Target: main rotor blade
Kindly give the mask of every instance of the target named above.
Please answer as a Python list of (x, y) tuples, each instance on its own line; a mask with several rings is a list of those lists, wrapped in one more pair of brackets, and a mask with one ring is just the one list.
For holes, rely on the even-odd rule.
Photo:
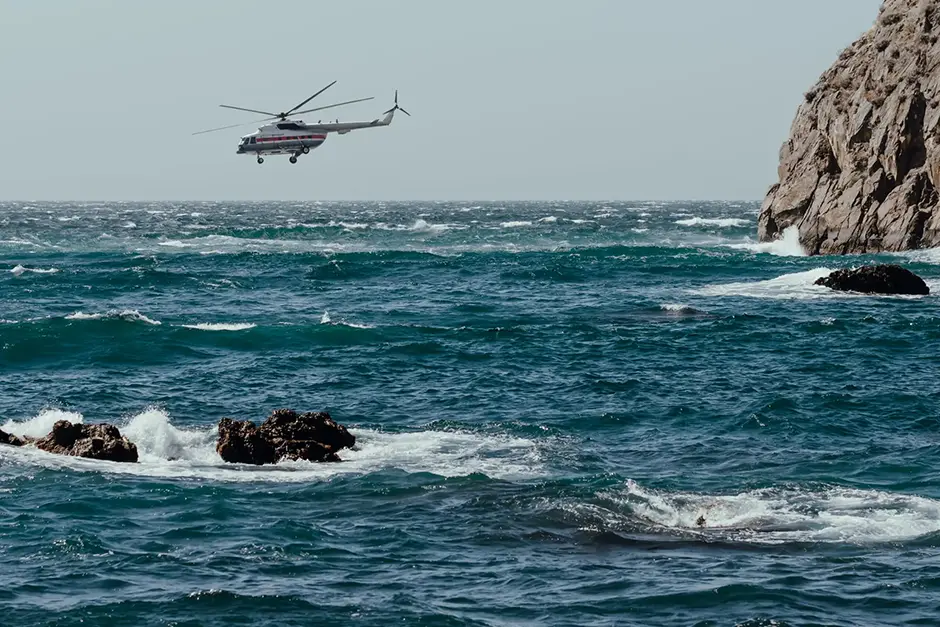
[(223, 130), (256, 124), (274, 119), (276, 119), (276, 115), (274, 118), (265, 118), (265, 119), (252, 122), (242, 123), (220, 127), (215, 128), (192, 133), (192, 135), (196, 135), (208, 133)]
[(290, 115), (294, 112), (301, 107), (305, 105), (314, 98), (321, 94), (331, 87), (337, 83), (336, 79), (334, 81), (299, 104), (286, 112), (286, 115)]
[(222, 104), (220, 107), (237, 110), (256, 113), (262, 114), (273, 117), (278, 117), (277, 114), (269, 112), (239, 107)]
[(318, 111), (347, 105), (355, 103), (362, 102), (374, 99), (374, 97), (369, 97), (360, 99), (343, 102), (329, 105), (306, 110), (293, 112), (291, 115), (298, 115)]

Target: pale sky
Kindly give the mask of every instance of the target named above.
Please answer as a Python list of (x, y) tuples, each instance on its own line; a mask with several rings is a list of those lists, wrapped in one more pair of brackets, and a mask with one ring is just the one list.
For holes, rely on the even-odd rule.
[[(277, 0), (0, 0), (0, 118), (5, 126), (0, 152), (0, 200), (499, 200), (760, 199), (776, 178), (777, 154), (804, 93), (845, 47), (874, 23), (881, 0)], [(413, 117), (398, 116), (390, 127), (330, 136), (324, 145), (291, 166), (285, 157), (270, 157), (263, 166), (234, 152), (240, 137), (255, 125), (193, 137), (193, 131), (258, 119), (256, 115), (217, 108), (220, 103), (272, 111), (288, 109), (336, 78), (339, 82), (310, 105), (374, 96), (376, 100), (320, 114), (345, 121), (373, 119), (391, 106), (394, 89)]]

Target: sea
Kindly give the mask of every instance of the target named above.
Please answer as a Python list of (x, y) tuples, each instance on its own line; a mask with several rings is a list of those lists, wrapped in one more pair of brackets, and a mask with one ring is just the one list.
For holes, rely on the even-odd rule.
[[(139, 448), (140, 463), (121, 465), (0, 446), (0, 624), (14, 626), (542, 626), (924, 626), (940, 624), (940, 316), (936, 297), (884, 297), (837, 293), (813, 284), (832, 270), (875, 262), (900, 263), (940, 290), (940, 251), (845, 257), (805, 257), (793, 232), (773, 244), (757, 242), (755, 202), (162, 202), (142, 203), (0, 202), (0, 429), (20, 435), (44, 436), (57, 420), (115, 423)], [(217, 423), (223, 417), (261, 421), (276, 408), (329, 412), (359, 440), (333, 464), (288, 462), (262, 467), (225, 464), (216, 453)]]

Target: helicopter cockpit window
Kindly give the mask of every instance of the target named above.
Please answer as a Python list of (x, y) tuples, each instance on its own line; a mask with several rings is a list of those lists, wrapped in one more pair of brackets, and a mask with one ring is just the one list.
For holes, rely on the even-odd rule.
[(250, 143), (253, 144), (257, 143), (256, 142), (256, 138), (255, 137), (251, 137), (250, 139)]

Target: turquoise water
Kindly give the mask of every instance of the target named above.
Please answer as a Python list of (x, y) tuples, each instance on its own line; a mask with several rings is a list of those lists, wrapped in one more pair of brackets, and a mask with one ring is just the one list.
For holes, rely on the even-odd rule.
[[(0, 429), (41, 436), (56, 419), (115, 422), (139, 445), (142, 461), (135, 467), (58, 457), (31, 450), (0, 448), (0, 623), (14, 625), (667, 625), (932, 625), (940, 623), (940, 409), (937, 299), (842, 296), (811, 284), (828, 270), (874, 260), (900, 262), (940, 288), (940, 253), (807, 259), (793, 242), (755, 244), (757, 206), (752, 203), (220, 203), (0, 204)], [(360, 439), (341, 465), (290, 463), (261, 468), (224, 465), (214, 453), (214, 426), (222, 416), (260, 420), (276, 407), (329, 411)]]

